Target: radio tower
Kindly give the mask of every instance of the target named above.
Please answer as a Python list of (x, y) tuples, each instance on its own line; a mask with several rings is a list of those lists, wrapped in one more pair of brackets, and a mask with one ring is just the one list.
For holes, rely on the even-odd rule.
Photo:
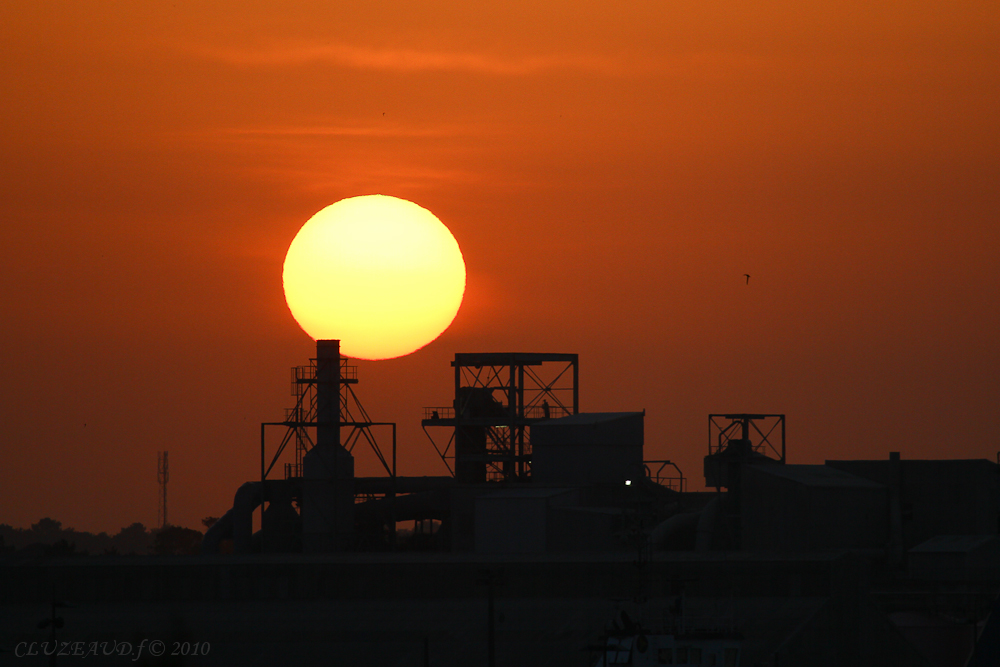
[(162, 530), (166, 528), (168, 520), (167, 515), (167, 484), (169, 477), (168, 451), (158, 452), (158, 473), (159, 491), (158, 514), (157, 522)]

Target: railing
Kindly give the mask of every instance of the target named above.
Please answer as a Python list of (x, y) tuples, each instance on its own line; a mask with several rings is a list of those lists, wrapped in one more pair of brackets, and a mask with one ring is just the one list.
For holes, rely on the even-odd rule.
[(721, 454), (728, 446), (731, 441), (747, 440), (752, 451), (766, 455), (771, 455), (782, 463), (785, 463), (785, 414), (709, 414), (709, 455)]
[[(524, 419), (535, 420), (564, 417), (572, 414), (570, 409), (560, 406), (527, 406), (524, 410)], [(452, 420), (456, 418), (456, 410), (452, 407), (423, 407), (423, 420)], [(472, 419), (487, 420), (498, 425), (504, 419), (503, 415), (491, 415)], [(506, 406), (502, 407), (506, 410)]]
[[(298, 385), (315, 383), (317, 368), (314, 360), (309, 366), (297, 366), (291, 368), (292, 384), (292, 394), (297, 395), (301, 390), (296, 388)], [(340, 365), (340, 376), (341, 380), (357, 381), (358, 366), (350, 365)]]
[(540, 419), (559, 418), (571, 415), (572, 413), (570, 409), (556, 405), (546, 405), (541, 405), (527, 406), (525, 409), (525, 418), (532, 419)]
[(423, 419), (428, 420), (438, 420), (455, 419), (455, 409), (452, 407), (425, 407)]
[[(686, 479), (678, 466), (670, 460), (656, 460), (654, 461), (645, 461), (643, 464), (647, 477), (652, 481), (669, 489), (681, 492), (685, 491), (686, 483)], [(660, 464), (654, 473), (650, 465)], [(668, 467), (673, 470), (663, 471)]]

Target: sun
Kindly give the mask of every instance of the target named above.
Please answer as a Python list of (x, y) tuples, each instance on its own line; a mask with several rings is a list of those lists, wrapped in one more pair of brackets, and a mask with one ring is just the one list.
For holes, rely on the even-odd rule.
[(452, 323), (462, 302), (466, 281), (465, 265), (458, 243), (445, 225), (429, 211), (407, 200), (381, 195), (368, 195), (344, 199), (319, 211), (303, 225), (291, 243), (284, 262), (283, 275), (284, 292), (289, 309), (301, 328), (314, 339), (340, 339), (343, 355), (360, 359), (388, 359), (410, 354), (436, 339)]

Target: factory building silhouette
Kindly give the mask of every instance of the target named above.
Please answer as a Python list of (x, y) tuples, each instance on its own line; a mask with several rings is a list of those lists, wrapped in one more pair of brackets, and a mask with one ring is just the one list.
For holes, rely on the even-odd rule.
[[(116, 608), (138, 605), (152, 628), (169, 616), (192, 641), (216, 641), (218, 654), (252, 663), (450, 665), (738, 664), (747, 665), (1000, 665), (1000, 465), (986, 460), (906, 460), (898, 452), (883, 460), (828, 460), (822, 465), (794, 465), (787, 462), (784, 414), (710, 414), (703, 474), (708, 491), (690, 492), (686, 476), (670, 461), (645, 458), (642, 412), (579, 412), (579, 360), (576, 354), (512, 353), (455, 354), (452, 402), (426, 408), (421, 425), (450, 475), (408, 478), (396, 472), (396, 427), (370, 419), (354, 391), (358, 373), (340, 354), (338, 341), (320, 341), (312, 363), (292, 371), (294, 404), (283, 421), (261, 425), (260, 476), (236, 489), (233, 505), (205, 535), (202, 556), (150, 559), (106, 565), (60, 562), (6, 568), (6, 610), (47, 601), (53, 590), (107, 620)], [(369, 477), (355, 476), (354, 453), (374, 455), (385, 474)], [(405, 537), (396, 528), (415, 526)]]

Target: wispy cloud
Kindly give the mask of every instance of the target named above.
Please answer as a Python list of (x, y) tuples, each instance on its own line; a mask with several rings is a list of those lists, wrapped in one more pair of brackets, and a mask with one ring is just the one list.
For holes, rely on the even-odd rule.
[(324, 64), (335, 67), (403, 73), (424, 72), (454, 72), (498, 76), (525, 76), (561, 72), (570, 72), (612, 77), (661, 76), (705, 79), (781, 67), (780, 61), (729, 51), (666, 52), (657, 54), (624, 52), (613, 54), (560, 53), (525, 55), (507, 55), (487, 52), (426, 50), (415, 48), (384, 48), (357, 46), (342, 43), (326, 44), (294, 43), (251, 48), (190, 46), (187, 50), (201, 57), (241, 67), (276, 67)]
[(626, 63), (620, 59), (601, 55), (561, 54), (514, 56), (468, 52), (360, 47), (344, 44), (297, 44), (254, 49), (196, 47), (192, 49), (202, 56), (240, 66), (270, 65), (274, 66), (324, 63), (349, 68), (404, 72), (463, 72), (504, 76), (521, 76), (556, 71), (580, 71), (608, 75), (621, 74), (626, 68)]
[(394, 124), (364, 125), (348, 125), (333, 125), (283, 126), (279, 125), (236, 127), (214, 131), (224, 136), (249, 138), (258, 137), (290, 138), (301, 137), (312, 138), (337, 137), (436, 137), (453, 136), (468, 132), (468, 129), (457, 126), (425, 127), (407, 127)]
[(215, 144), (274, 145), (291, 146), (306, 143), (315, 147), (316, 142), (359, 139), (369, 139), (434, 140), (459, 137), (480, 136), (485, 132), (502, 133), (505, 129), (481, 124), (475, 126), (460, 123), (410, 124), (380, 118), (376, 121), (353, 120), (335, 121), (331, 123), (315, 122), (252, 125), (221, 127), (208, 127), (194, 130), (171, 132), (167, 136), (171, 142), (178, 141)]

